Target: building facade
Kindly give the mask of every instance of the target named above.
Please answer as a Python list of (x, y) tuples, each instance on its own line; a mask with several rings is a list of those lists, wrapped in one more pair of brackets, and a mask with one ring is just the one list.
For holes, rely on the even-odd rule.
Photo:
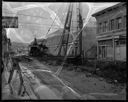
[(126, 61), (126, 15), (126, 2), (122, 2), (115, 5), (98, 12), (92, 15), (92, 16), (96, 18), (97, 22), (97, 36), (96, 34), (97, 42), (97, 59), (102, 60), (111, 60), (115, 61), (118, 60), (122, 61)]

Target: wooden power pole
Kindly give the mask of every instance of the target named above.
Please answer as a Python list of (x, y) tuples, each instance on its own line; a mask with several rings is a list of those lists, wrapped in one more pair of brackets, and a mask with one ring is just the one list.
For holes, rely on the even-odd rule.
[[(71, 21), (72, 17), (73, 5), (71, 2), (68, 9), (68, 13), (67, 14), (65, 23), (64, 28), (62, 35), (60, 48), (59, 49), (58, 56), (62, 56), (60, 55), (64, 56), (66, 55), (68, 46), (69, 32), (70, 34)], [(62, 54), (63, 51), (63, 55)]]
[[(71, 27), (72, 16), (73, 10), (73, 5), (71, 2), (68, 9), (68, 13), (67, 14), (65, 23), (63, 33), (61, 39), (61, 44), (59, 49), (58, 56), (62, 56), (60, 55), (64, 56), (66, 55), (69, 41), (68, 42), (69, 38), (69, 35)], [(75, 42), (75, 47), (74, 45), (75, 49), (74, 47), (75, 51), (75, 57), (78, 56), (82, 57), (82, 32), (80, 32), (80, 33), (76, 39)], [(82, 13), (81, 8), (81, 3), (77, 3), (77, 9), (76, 7), (77, 11), (75, 15), (77, 16), (77, 32), (79, 32), (83, 27), (83, 23), (82, 16), (81, 11)], [(63, 51), (63, 55), (62, 54)]]
[[(83, 22), (81, 12), (82, 14), (81, 7), (81, 3), (79, 3), (78, 6), (78, 24), (79, 32), (83, 27)], [(79, 35), (79, 54), (81, 58), (82, 56), (82, 30)]]

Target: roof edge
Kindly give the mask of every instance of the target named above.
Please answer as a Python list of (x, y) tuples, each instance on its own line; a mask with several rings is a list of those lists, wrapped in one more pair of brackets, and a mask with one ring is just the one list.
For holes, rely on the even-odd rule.
[(110, 10), (119, 6), (126, 4), (126, 2), (121, 2), (119, 3), (114, 5), (104, 9), (93, 14), (92, 13), (92, 17), (95, 17), (105, 12), (106, 11)]

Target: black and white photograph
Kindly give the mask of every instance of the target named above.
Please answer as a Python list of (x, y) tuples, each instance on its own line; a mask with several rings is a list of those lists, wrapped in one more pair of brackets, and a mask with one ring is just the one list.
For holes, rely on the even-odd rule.
[(127, 75), (126, 70), (126, 18), (127, 6), (126, 2), (68, 2), (20, 2), (2, 1), (2, 27), (1, 31), (2, 39), (2, 47), (1, 70), (1, 100), (126, 100), (126, 79)]

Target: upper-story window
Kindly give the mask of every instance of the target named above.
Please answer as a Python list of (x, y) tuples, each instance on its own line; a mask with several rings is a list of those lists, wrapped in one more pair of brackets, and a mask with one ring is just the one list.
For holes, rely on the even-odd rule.
[(98, 29), (98, 33), (99, 33), (103, 32), (101, 31), (102, 27), (102, 23), (99, 23)]
[(116, 19), (117, 29), (120, 29), (122, 26), (122, 19), (123, 18), (119, 17)]
[(101, 34), (103, 31), (104, 24), (102, 23), (101, 23)]
[(126, 14), (124, 17), (124, 26), (126, 29)]
[(110, 22), (110, 30), (114, 30), (114, 20), (113, 18)]
[(103, 29), (102, 29), (104, 33), (105, 29), (105, 25), (103, 21)]
[(107, 26), (108, 22), (106, 21), (105, 20), (104, 25), (103, 31), (106, 32), (107, 30)]

